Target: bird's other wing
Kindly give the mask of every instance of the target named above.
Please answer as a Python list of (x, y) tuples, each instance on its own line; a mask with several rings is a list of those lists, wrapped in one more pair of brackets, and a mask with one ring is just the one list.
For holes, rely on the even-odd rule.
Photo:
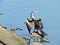
[(39, 24), (42, 30), (43, 27), (44, 28), (41, 18), (39, 16), (39, 19), (37, 21)]
[(30, 34), (30, 30), (33, 29), (33, 23), (28, 21), (28, 18), (27, 20), (26, 18), (25, 23)]
[(31, 19), (30, 21), (27, 17), (26, 21), (31, 29), (35, 28), (34, 27), (34, 23)]

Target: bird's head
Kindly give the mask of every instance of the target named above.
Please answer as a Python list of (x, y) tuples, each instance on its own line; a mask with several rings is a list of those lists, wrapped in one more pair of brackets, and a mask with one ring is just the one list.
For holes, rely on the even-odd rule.
[(32, 11), (30, 14), (31, 19), (34, 20), (36, 18), (32, 15), (35, 15), (33, 14), (39, 11)]

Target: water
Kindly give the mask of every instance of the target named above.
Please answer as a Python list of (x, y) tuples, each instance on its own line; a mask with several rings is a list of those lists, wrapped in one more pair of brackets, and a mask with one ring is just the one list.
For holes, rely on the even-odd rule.
[[(44, 25), (44, 30), (47, 34), (48, 32), (48, 34), (47, 38), (51, 41), (48, 45), (60, 45), (60, 20), (59, 22), (60, 16), (60, 1), (58, 0), (28, 0), (30, 1), (26, 0), (0, 0), (0, 10), (3, 14), (4, 15), (0, 16), (0, 24), (2, 24), (2, 25), (7, 27), (9, 31), (12, 26), (14, 27), (18, 27), (23, 28), (23, 31), (16, 31), (15, 34), (23, 36), (29, 36), (28, 30), (27, 29), (24, 23), (25, 19), (25, 17), (31, 18), (29, 16), (29, 15), (32, 10), (37, 10), (40, 12), (38, 13), (37, 13), (34, 15), (36, 18), (41, 17)], [(46, 45), (48, 44), (44, 44)], [(37, 15), (37, 16), (36, 17), (36, 15)]]

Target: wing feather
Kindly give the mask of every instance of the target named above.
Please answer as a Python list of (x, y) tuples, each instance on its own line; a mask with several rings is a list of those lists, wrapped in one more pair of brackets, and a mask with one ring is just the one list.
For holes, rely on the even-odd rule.
[(27, 18), (25, 21), (25, 23), (30, 34), (30, 30), (33, 29), (34, 25), (33, 22), (29, 22)]
[(40, 27), (40, 29), (43, 29), (44, 28), (41, 18), (39, 17), (40, 18), (36, 21), (39, 23)]

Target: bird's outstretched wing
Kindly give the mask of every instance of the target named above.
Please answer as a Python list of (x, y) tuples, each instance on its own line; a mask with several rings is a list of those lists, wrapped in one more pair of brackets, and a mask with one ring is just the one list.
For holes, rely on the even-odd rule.
[(39, 16), (39, 19), (37, 21), (40, 26), (40, 29), (43, 29), (44, 28), (41, 18)]
[(27, 18), (25, 21), (25, 23), (30, 34), (31, 29), (33, 29), (34, 25), (32, 21)]
[(40, 30), (43, 35), (48, 35), (42, 30), (44, 27), (41, 19), (39, 18), (40, 19), (36, 21), (39, 21), (37, 22), (40, 26)]

